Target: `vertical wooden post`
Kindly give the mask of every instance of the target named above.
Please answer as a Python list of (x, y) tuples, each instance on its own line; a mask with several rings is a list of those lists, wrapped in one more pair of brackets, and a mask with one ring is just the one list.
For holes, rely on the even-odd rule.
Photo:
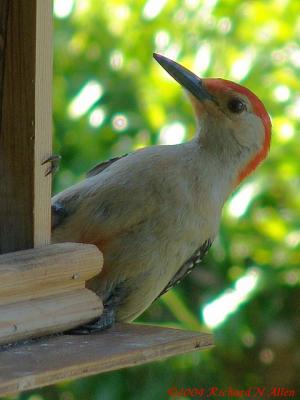
[(0, 145), (0, 253), (14, 251), (39, 246), (50, 242), (50, 216), (51, 176), (45, 177), (46, 166), (40, 165), (51, 153), (51, 134), (52, 126), (51, 97), (52, 75), (52, 0), (1, 0), (0, 11)]

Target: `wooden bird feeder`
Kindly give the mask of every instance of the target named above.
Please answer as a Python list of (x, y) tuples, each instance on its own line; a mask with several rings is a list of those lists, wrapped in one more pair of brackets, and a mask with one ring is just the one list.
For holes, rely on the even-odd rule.
[(77, 336), (58, 334), (63, 331), (84, 323), (100, 315), (104, 307), (96, 294), (85, 288), (85, 281), (102, 271), (102, 253), (93, 245), (70, 243), (50, 245), (50, 218), (51, 176), (45, 176), (46, 165), (41, 165), (52, 153), (52, 112), (51, 108), (52, 66), (52, 0), (1, 0), (0, 9), (0, 255), (0, 395), (8, 394), (51, 384), (61, 381), (140, 364), (174, 355), (207, 348), (212, 345), (212, 336), (207, 334), (136, 324), (117, 324), (111, 329), (97, 334)]

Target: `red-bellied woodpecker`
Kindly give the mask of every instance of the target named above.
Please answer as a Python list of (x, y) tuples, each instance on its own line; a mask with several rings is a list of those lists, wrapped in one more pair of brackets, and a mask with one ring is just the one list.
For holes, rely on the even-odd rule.
[(148, 147), (98, 165), (89, 172), (86, 179), (53, 197), (52, 208), (53, 242), (73, 241), (96, 244), (104, 255), (104, 268), (100, 274), (87, 283), (102, 299), (104, 304), (104, 313), (99, 319), (78, 330), (78, 333), (104, 329), (115, 321), (131, 321), (143, 312), (153, 301), (183, 278), (198, 263), (209, 248), (217, 233), (223, 204), (228, 196), (245, 177), (250, 174), (267, 155), (271, 137), (271, 122), (263, 103), (249, 90), (233, 82), (221, 79), (201, 79), (179, 64), (161, 55), (153, 54), (155, 58), (167, 72), (185, 88), (195, 111), (197, 126), (195, 137), (189, 142), (176, 145), (165, 145)]

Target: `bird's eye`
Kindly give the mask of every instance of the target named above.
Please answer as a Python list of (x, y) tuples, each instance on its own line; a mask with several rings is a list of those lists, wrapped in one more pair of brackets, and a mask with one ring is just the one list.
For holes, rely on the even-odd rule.
[(241, 100), (237, 98), (233, 98), (229, 100), (227, 105), (229, 110), (233, 113), (237, 113), (236, 114), (243, 112), (245, 109), (246, 111), (246, 104)]

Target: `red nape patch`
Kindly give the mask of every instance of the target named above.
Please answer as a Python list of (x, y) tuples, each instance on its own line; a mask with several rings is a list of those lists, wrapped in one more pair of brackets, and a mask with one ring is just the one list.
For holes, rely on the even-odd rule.
[(248, 98), (252, 106), (254, 113), (259, 117), (260, 117), (265, 129), (265, 135), (264, 142), (261, 149), (249, 163), (243, 168), (238, 177), (238, 184), (253, 171), (266, 157), (268, 153), (270, 145), (271, 139), (271, 126), (272, 128), (270, 117), (266, 110), (264, 105), (260, 99), (250, 90), (236, 83), (223, 79), (219, 78), (217, 79), (205, 79), (205, 85), (208, 90), (219, 91), (225, 91), (232, 90), (245, 96)]

